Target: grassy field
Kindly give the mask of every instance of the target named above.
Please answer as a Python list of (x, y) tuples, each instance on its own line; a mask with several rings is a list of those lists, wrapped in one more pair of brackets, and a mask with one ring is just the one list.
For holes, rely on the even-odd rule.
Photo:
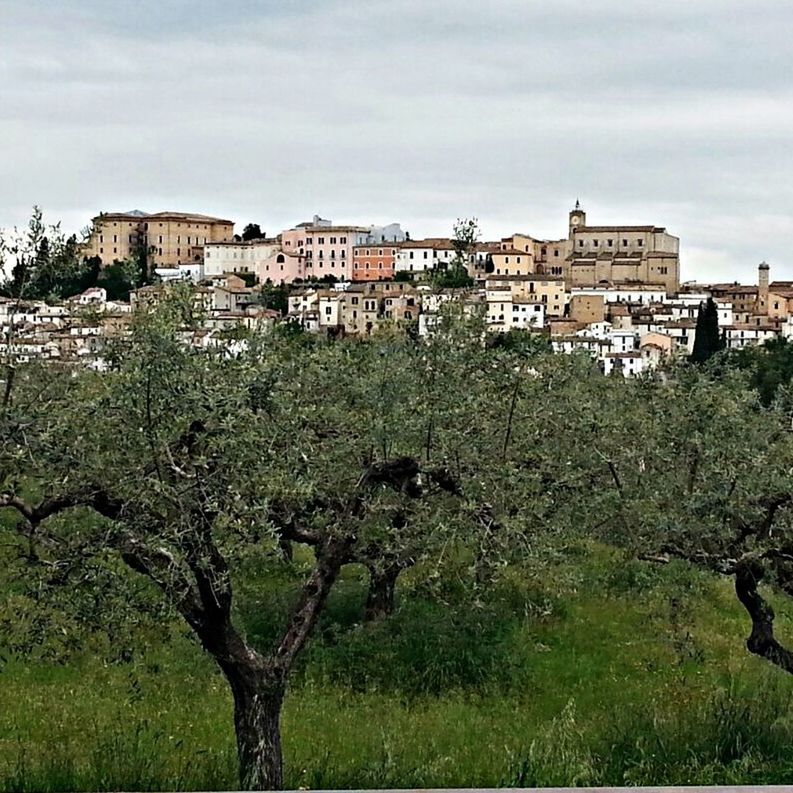
[[(660, 569), (629, 561), (601, 547), (574, 551), (540, 577), (513, 569), (486, 602), (455, 602), (447, 596), (411, 597), (392, 619), (370, 627), (358, 624), (363, 595), (361, 575), (351, 570), (339, 586), (316, 640), (304, 657), (289, 694), (283, 724), (288, 787), (413, 787), (686, 783), (790, 783), (793, 779), (793, 680), (746, 653), (743, 644), (748, 625), (729, 584), (675, 564)], [(0, 671), (0, 790), (234, 789), (236, 782), (230, 699), (221, 678), (188, 638), (179, 634), (171, 643), (151, 642), (146, 652), (125, 661), (108, 661), (94, 647), (60, 663), (7, 656)], [(271, 628), (259, 615), (268, 612), (268, 590), (248, 586), (249, 613), (243, 615), (250, 635), (265, 641)], [(792, 632), (789, 615), (779, 608), (779, 633)]]

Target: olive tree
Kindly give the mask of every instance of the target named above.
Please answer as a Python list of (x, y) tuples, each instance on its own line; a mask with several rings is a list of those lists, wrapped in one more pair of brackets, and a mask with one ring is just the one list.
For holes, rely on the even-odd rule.
[(631, 548), (637, 556), (658, 564), (677, 557), (734, 580), (736, 595), (752, 621), (747, 650), (793, 674), (793, 654), (779, 643), (774, 632), (774, 612), (759, 588), (763, 581), (774, 585), (782, 593), (793, 596), (793, 442), (789, 401), (781, 399), (769, 408), (763, 406), (742, 375), (716, 364), (702, 371), (684, 364), (664, 378), (648, 377), (631, 381), (603, 378), (600, 394), (593, 388), (578, 403), (573, 421), (580, 434), (574, 463), (590, 481), (589, 492), (576, 492), (578, 520), (606, 540)]
[[(138, 318), (111, 371), (103, 374), (29, 371), (17, 382), (18, 396), (2, 413), (0, 504), (20, 516), (13, 529), (20, 554), (51, 571), (64, 586), (86, 560), (106, 560), (111, 577), (120, 563), (143, 578), (181, 616), (228, 682), (233, 700), (241, 785), (250, 789), (283, 787), (280, 714), (290, 674), (344, 565), (360, 561), (379, 574), (396, 560), (431, 560), (456, 541), (475, 546), (489, 522), (481, 520), (481, 493), (498, 473), (501, 433), (510, 405), (500, 374), (509, 370), (507, 354), (491, 368), (479, 333), (450, 329), (424, 347), (396, 334), (350, 342), (320, 342), (273, 333), (249, 339), (243, 351), (233, 357), (225, 348), (196, 349), (185, 344), (191, 297), (187, 295)], [(234, 582), (242, 561), (255, 558), (264, 570), (293, 542), (309, 547), (314, 561), (283, 629), (270, 648), (253, 647), (235, 615)]]

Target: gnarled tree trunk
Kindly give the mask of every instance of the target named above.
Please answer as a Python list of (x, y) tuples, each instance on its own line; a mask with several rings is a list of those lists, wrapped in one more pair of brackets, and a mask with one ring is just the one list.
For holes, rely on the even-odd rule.
[(280, 718), (284, 696), (284, 685), (266, 675), (242, 673), (238, 675), (225, 671), (231, 686), (234, 703), (234, 718), (241, 790), (283, 790), (283, 764), (280, 729)]

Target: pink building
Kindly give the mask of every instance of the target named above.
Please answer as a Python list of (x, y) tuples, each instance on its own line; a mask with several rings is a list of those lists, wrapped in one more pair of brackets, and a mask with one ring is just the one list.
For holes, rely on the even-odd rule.
[(289, 268), (289, 272), (303, 271), (304, 275), (294, 277), (308, 278), (313, 277), (318, 279), (330, 274), (341, 280), (350, 280), (352, 275), (353, 257), (353, 247), (367, 242), (370, 237), (370, 228), (355, 226), (335, 226), (329, 221), (315, 216), (313, 221), (300, 224), (294, 228), (282, 232), (281, 237), (282, 252), (287, 258), (296, 257), (297, 261)]

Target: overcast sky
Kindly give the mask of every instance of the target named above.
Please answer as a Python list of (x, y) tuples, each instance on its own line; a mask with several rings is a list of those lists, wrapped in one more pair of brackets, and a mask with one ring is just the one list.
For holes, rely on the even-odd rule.
[(681, 237), (683, 278), (754, 280), (758, 261), (769, 260), (772, 278), (793, 279), (793, 46), (793, 2), (786, 0), (340, 0), (0, 0), (0, 227), (24, 222), (34, 202), (71, 231), (83, 227), (99, 210), (191, 210), (259, 224), (271, 234), (318, 214), (343, 223), (401, 222), (414, 237), (449, 234), (455, 217), (476, 215), (488, 240), (520, 230), (545, 239), (566, 235), (568, 211), (579, 197), (591, 224), (656, 223)]

